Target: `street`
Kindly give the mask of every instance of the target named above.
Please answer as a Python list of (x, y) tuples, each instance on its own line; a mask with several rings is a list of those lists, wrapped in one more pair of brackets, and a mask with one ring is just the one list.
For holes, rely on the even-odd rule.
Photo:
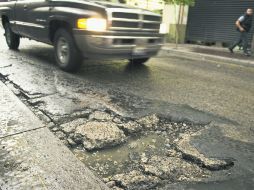
[[(111, 188), (136, 189), (254, 189), (254, 184), (254, 145), (254, 67), (233, 63), (202, 60), (186, 59), (162, 52), (144, 65), (133, 65), (124, 60), (85, 60), (80, 70), (76, 73), (72, 74), (64, 72), (55, 65), (53, 47), (38, 42), (22, 39), (19, 51), (13, 51), (8, 49), (3, 36), (0, 36), (0, 80), (45, 123), (60, 140), (97, 175)], [(139, 179), (134, 180), (137, 175)], [(1, 28), (0, 33), (4, 34)]]

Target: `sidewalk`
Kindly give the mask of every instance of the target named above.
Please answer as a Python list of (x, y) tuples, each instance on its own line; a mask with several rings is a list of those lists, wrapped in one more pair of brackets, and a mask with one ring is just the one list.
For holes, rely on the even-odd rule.
[(25, 190), (34, 189), (38, 190), (43, 189), (65, 190), (69, 189), (80, 190), (94, 190), (109, 189), (96, 177), (72, 154), (70, 150), (65, 147), (41, 122), (4, 84), (0, 80), (0, 190)]
[(229, 53), (228, 49), (220, 47), (214, 46), (192, 45), (194, 44), (179, 44), (177, 48), (175, 44), (167, 43), (163, 46), (162, 51), (162, 53), (166, 53), (168, 55), (175, 56), (179, 57), (178, 56), (190, 59), (199, 59), (197, 60), (204, 59), (214, 61), (226, 61), (231, 63), (247, 65), (248, 66), (254, 66), (254, 56), (253, 54), (250, 58), (242, 54), (243, 53), (236, 48), (235, 49), (235, 53), (233, 54)]

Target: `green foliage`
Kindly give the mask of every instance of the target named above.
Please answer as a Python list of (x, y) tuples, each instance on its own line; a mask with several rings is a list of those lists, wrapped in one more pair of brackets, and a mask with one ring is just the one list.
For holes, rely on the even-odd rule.
[(182, 5), (188, 5), (193, 6), (195, 4), (195, 0), (162, 0), (167, 4)]

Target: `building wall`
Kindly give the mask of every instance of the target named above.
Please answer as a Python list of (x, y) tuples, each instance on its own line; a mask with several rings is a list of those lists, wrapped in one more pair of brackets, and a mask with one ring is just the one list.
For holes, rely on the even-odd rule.
[[(236, 30), (235, 23), (238, 18), (243, 15), (247, 8), (254, 7), (254, 0), (196, 0), (195, 6), (190, 8), (188, 19), (186, 38), (187, 41), (191, 41), (214, 42), (219, 42), (230, 43), (236, 39), (238, 34)], [(253, 35), (253, 28), (249, 35), (250, 41)], [(254, 18), (253, 20), (253, 27), (254, 25)]]
[[(176, 37), (176, 26), (177, 28), (179, 41), (180, 43), (184, 42), (185, 38), (186, 27), (189, 7), (187, 6), (180, 6), (182, 7), (175, 5), (168, 5), (163, 2), (163, 0), (127, 0), (127, 4), (141, 8), (147, 9), (152, 11), (156, 11), (161, 10), (162, 16), (162, 21), (166, 26), (166, 30), (168, 34), (168, 41), (170, 41), (174, 42)], [(179, 18), (179, 23), (178, 21)]]
[(167, 39), (170, 42), (175, 42), (177, 38), (179, 43), (184, 43), (185, 39), (185, 37), (187, 21), (189, 7), (187, 6), (169, 5), (165, 5), (163, 12), (163, 23), (167, 24), (166, 25), (166, 29), (168, 34)]
[(165, 6), (163, 10), (163, 24), (164, 22), (167, 26), (167, 31), (169, 31), (170, 27), (170, 25), (174, 25), (178, 23), (178, 18), (180, 13), (180, 17), (179, 24), (187, 25), (188, 10), (189, 10), (188, 6), (182, 6), (180, 11), (180, 6), (170, 5), (165, 5)]

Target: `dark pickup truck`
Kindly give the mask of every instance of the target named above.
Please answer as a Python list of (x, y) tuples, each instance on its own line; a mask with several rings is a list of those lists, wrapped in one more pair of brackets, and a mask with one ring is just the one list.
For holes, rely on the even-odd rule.
[(55, 56), (58, 66), (65, 71), (74, 71), (78, 69), (81, 63), (83, 58), (103, 59), (107, 58), (128, 59), (134, 64), (141, 64), (147, 61), (151, 57), (157, 54), (163, 42), (161, 16), (149, 11), (128, 6), (123, 4), (97, 0), (10, 0), (7, 2), (0, 2), (0, 11), (1, 21), (5, 31), (6, 41), (10, 49), (18, 49), (21, 37), (25, 37), (31, 39), (53, 45), (55, 50)]

